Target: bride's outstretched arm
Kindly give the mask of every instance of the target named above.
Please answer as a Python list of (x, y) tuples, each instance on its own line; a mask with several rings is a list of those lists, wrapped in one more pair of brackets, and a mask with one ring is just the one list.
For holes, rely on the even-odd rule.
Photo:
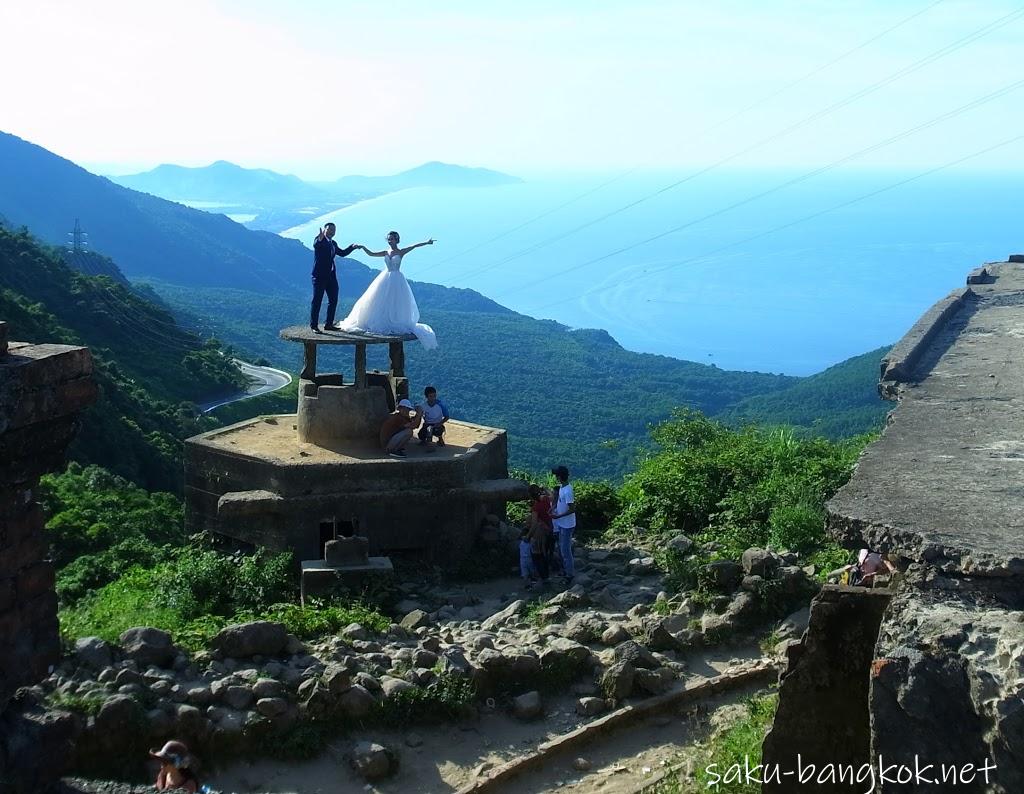
[(386, 251), (378, 251), (380, 252), (371, 251), (364, 245), (358, 245), (357, 247), (361, 249), (366, 255), (373, 257), (382, 257), (386, 255)]
[(399, 249), (399, 251), (403, 256), (409, 252), (415, 249), (420, 247), (434, 244), (435, 240), (431, 238), (427, 240), (416, 244), (415, 244), (403, 249)]

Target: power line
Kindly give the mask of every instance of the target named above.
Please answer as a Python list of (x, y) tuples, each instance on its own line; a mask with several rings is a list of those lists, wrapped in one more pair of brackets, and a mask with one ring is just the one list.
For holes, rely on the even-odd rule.
[[(946, 0), (936, 0), (925, 7), (903, 18), (894, 24), (799, 77), (764, 95), (725, 118), (697, 133), (691, 140), (699, 140), (750, 111), (779, 96), (862, 50), (889, 34), (942, 4)], [(425, 268), (420, 273), (421, 277), (454, 260), (480, 249), (560, 210), (575, 203), (636, 172), (640, 167), (634, 167), (599, 185), (484, 241)]]
[[(1024, 87), (1024, 78), (904, 131), (825, 165), (709, 213), (624, 247), (561, 270), (554, 274), (560, 276), (613, 257), (625, 252), (681, 231), (755, 201), (834, 169), (851, 161), (967, 112)], [(549, 274), (542, 279), (529, 282), (493, 297), (497, 300), (551, 279)]]
[(943, 58), (1006, 25), (1024, 15), (1024, 8), (1020, 8), (995, 20), (854, 93), (746, 147), (656, 191), (611, 211), (599, 217), (542, 241), (489, 265), (457, 275), (460, 280), (484, 273), (597, 224), (689, 182), (765, 145), (775, 141), (856, 101)]
[[(832, 206), (758, 233), (727, 244), (694, 257), (679, 260), (667, 266), (648, 271), (645, 275), (652, 275), (676, 268), (683, 265), (695, 263), (739, 245), (751, 242), (844, 208), (942, 171), (946, 170), (1024, 139), (1024, 135), (1018, 135), (943, 164)], [(545, 309), (584, 298), (619, 286), (621, 282), (585, 291), (579, 295), (541, 305), (538, 309)]]

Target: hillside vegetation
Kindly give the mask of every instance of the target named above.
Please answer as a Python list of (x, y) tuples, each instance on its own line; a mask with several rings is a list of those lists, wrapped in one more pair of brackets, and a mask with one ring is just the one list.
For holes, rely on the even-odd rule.
[[(712, 415), (747, 397), (773, 392), (797, 382), (796, 377), (729, 371), (707, 365), (625, 350), (603, 330), (572, 330), (558, 323), (517, 314), (471, 291), (415, 283), (414, 287), (424, 317), (438, 333), (441, 349), (426, 352), (417, 343), (406, 344), (407, 370), (414, 396), (433, 383), (456, 417), (508, 430), (512, 467), (543, 471), (562, 460), (586, 477), (618, 479), (625, 473), (653, 423), (666, 419), (674, 408), (685, 405)], [(301, 347), (278, 338), (279, 328), (305, 322), (306, 303), (282, 297), (259, 296), (239, 290), (191, 290), (155, 282), (150, 285), (174, 309), (206, 317), (218, 338), (253, 357), (265, 357), (275, 366), (294, 372), (301, 362)], [(225, 422), (261, 413), (294, 413), (294, 398), (286, 394), (225, 408)], [(320, 352), (320, 369), (352, 373), (352, 351), (327, 349)], [(360, 270), (348, 270), (347, 263), (340, 276), (343, 287), (342, 312), (346, 312), (362, 289)], [(386, 349), (369, 348), (369, 366), (387, 369)]]
[[(176, 489), (181, 481), (181, 439), (213, 426), (212, 420), (196, 418), (195, 401), (238, 390), (246, 381), (215, 340), (204, 341), (178, 326), (171, 313), (138, 295), (118, 277), (84, 275), (70, 268), (64, 261), (66, 253), (43, 246), (25, 231), (15, 231), (0, 225), (0, 317), (9, 322), (11, 338), (28, 341), (88, 345), (93, 353), (100, 398), (84, 415), (83, 426), (71, 448), (71, 459), (86, 463), (96, 463), (149, 488)], [(116, 273), (114, 263), (92, 254), (91, 265)]]
[(794, 427), (801, 436), (821, 436), (836, 440), (881, 428), (893, 404), (879, 398), (877, 390), (880, 362), (890, 348), (883, 347), (841, 362), (817, 374), (800, 379), (791, 385), (776, 392), (749, 397), (722, 411), (718, 417), (734, 425), (784, 425)]

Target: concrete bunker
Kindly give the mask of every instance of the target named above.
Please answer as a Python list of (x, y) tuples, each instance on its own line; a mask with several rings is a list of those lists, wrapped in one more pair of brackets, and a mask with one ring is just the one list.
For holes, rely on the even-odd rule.
[[(378, 434), (382, 421), (409, 392), (403, 344), (415, 338), (334, 332), (316, 333), (302, 326), (283, 329), (281, 337), (303, 345), (304, 364), (299, 381), (296, 414), (260, 417), (190, 438), (185, 445), (186, 522), (190, 532), (208, 531), (240, 543), (293, 552), (300, 561), (326, 561), (325, 546), (349, 532), (366, 537), (370, 557), (407, 552), (444, 568), (456, 567), (469, 557), (485, 518), (490, 514), (504, 515), (506, 501), (526, 499), (526, 484), (508, 477), (506, 432), (458, 420), (450, 421), (445, 446), (429, 452), (412, 444), (406, 460), (391, 459), (379, 447)], [(316, 371), (319, 346), (348, 346), (354, 349), (353, 376)], [(388, 345), (389, 370), (367, 370), (367, 345)]]

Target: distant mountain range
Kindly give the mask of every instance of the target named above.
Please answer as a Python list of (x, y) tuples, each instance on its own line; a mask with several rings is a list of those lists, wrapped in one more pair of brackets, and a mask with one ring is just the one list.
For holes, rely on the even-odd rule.
[(168, 163), (142, 173), (122, 176), (108, 176), (110, 180), (125, 187), (175, 201), (206, 202), (233, 205), (256, 205), (287, 206), (306, 201), (317, 203), (328, 199), (328, 191), (313, 186), (293, 175), (287, 175), (264, 169), (247, 169), (223, 160), (202, 167), (185, 167)]
[(36, 145), (0, 131), (0, 214), (13, 225), (26, 225), (36, 237), (55, 245), (64, 245), (78, 217), (93, 248), (113, 258), (128, 278), (151, 277), (194, 286), (240, 286), (256, 292), (294, 292), (310, 270), (311, 252), (300, 243), (268, 232), (252, 231), (221, 215), (212, 214), (120, 186)]
[(431, 162), (397, 174), (384, 176), (348, 176), (332, 181), (309, 183), (295, 176), (262, 169), (248, 169), (226, 161), (217, 161), (207, 166), (193, 167), (165, 164), (143, 173), (108, 177), (111, 181), (128, 188), (234, 217), (251, 228), (279, 231), (309, 219), (367, 198), (414, 187), (440, 187), (473, 188), (520, 182), (518, 178), (492, 170)]

